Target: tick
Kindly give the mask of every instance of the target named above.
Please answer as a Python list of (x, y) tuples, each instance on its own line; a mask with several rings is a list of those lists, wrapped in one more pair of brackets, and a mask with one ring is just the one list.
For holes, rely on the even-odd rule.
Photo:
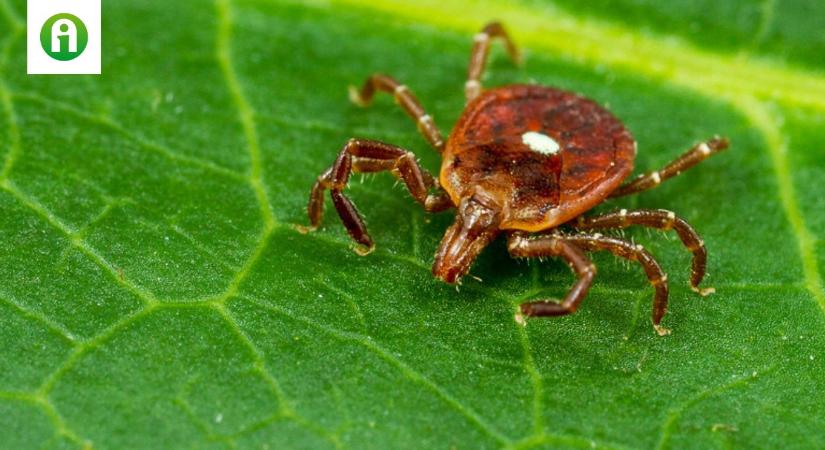
[(661, 336), (670, 332), (660, 325), (668, 304), (668, 278), (652, 255), (641, 246), (619, 238), (599, 234), (598, 230), (621, 229), (635, 225), (676, 232), (686, 249), (692, 253), (690, 288), (704, 297), (715, 290), (699, 287), (706, 271), (707, 252), (702, 239), (690, 224), (670, 211), (658, 209), (621, 210), (591, 217), (582, 215), (606, 200), (648, 190), (728, 147), (727, 139), (718, 137), (699, 143), (660, 170), (644, 174), (627, 183), (621, 184), (632, 173), (637, 145), (629, 131), (612, 113), (586, 97), (555, 88), (535, 85), (511, 85), (483, 90), (481, 80), (492, 39), (501, 39), (513, 60), (519, 62), (519, 52), (500, 23), (492, 22), (475, 35), (465, 89), (467, 104), (447, 140), (407, 86), (382, 73), (370, 76), (361, 89), (349, 88), (352, 102), (366, 107), (378, 91), (388, 92), (412, 119), (431, 146), (443, 156), (438, 179), (421, 167), (413, 153), (393, 145), (372, 140), (350, 139), (330, 167), (321, 174), (312, 188), (308, 205), (309, 231), (318, 227), (322, 219), (325, 191), (329, 189), (334, 207), (361, 255), (369, 254), (375, 246), (357, 209), (344, 192), (351, 174), (388, 171), (402, 181), (414, 199), (432, 213), (455, 209), (455, 220), (446, 232), (436, 252), (431, 272), (446, 283), (458, 284), (482, 250), (500, 235), (506, 236), (509, 253), (516, 258), (560, 257), (566, 261), (578, 279), (562, 301), (540, 300), (521, 303), (515, 319), (523, 324), (526, 317), (557, 316), (574, 313), (586, 296), (597, 272), (586, 253), (603, 250), (640, 264), (655, 291), (652, 309), (652, 324)]

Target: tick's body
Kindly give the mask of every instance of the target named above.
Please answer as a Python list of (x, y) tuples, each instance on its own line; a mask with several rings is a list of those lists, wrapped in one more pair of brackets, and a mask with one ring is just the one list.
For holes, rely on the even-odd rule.
[(447, 141), (440, 176), (440, 183), (455, 204), (475, 193), (493, 198), (502, 207), (500, 229), (511, 230), (539, 231), (557, 227), (599, 204), (632, 172), (636, 145), (630, 134), (612, 114), (592, 101), (568, 92), (542, 86), (512, 85), (485, 92), (468, 105)]
[(685, 246), (693, 253), (690, 287), (703, 296), (713, 291), (697, 287), (705, 275), (706, 253), (702, 240), (688, 223), (666, 210), (623, 210), (587, 219), (581, 215), (606, 199), (639, 192), (650, 188), (726, 148), (728, 142), (718, 138), (695, 146), (662, 170), (644, 175), (625, 185), (620, 184), (632, 172), (637, 143), (617, 118), (593, 101), (569, 92), (543, 86), (513, 85), (482, 92), (480, 81), (491, 38), (503, 38), (512, 57), (517, 60), (517, 51), (499, 23), (491, 23), (476, 36), (465, 90), (468, 104), (445, 144), (437, 127), (407, 87), (384, 75), (371, 76), (361, 90), (351, 89), (351, 100), (363, 106), (369, 103), (377, 90), (389, 92), (414, 120), (427, 140), (444, 156), (438, 181), (419, 166), (413, 154), (398, 147), (374, 141), (353, 139), (343, 148), (334, 164), (318, 178), (311, 192), (308, 211), (312, 228), (319, 226), (323, 209), (323, 192), (329, 188), (336, 209), (361, 254), (369, 253), (374, 245), (356, 208), (343, 193), (351, 173), (389, 171), (403, 181), (414, 198), (430, 213), (457, 207), (456, 221), (447, 231), (436, 253), (432, 273), (450, 284), (458, 282), (481, 251), (502, 232), (508, 235), (508, 247), (513, 257), (564, 257), (579, 279), (562, 302), (536, 301), (522, 304), (516, 317), (565, 315), (574, 312), (587, 293), (596, 272), (585, 252), (603, 250), (640, 263), (655, 290), (652, 321), (659, 334), (668, 333), (659, 324), (666, 311), (668, 292), (667, 278), (653, 257), (639, 245), (587, 231), (639, 225), (676, 231)]

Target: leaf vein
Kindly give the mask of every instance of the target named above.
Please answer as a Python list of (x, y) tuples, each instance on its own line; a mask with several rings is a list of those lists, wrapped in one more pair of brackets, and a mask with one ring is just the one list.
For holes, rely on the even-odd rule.
[(254, 368), (264, 379), (279, 400), (279, 417), (292, 421), (327, 440), (337, 448), (341, 448), (341, 443), (334, 434), (314, 425), (296, 411), (288, 397), (266, 362), (262, 352), (249, 336), (245, 333), (236, 319), (223, 303), (218, 302), (211, 305), (219, 313), (239, 340), (250, 352), (254, 359)]
[(147, 316), (160, 307), (158, 303), (147, 305), (129, 314), (111, 325), (93, 337), (84, 341), (73, 350), (58, 368), (46, 376), (36, 393), (41, 396), (46, 397), (52, 390), (61, 377), (77, 364), (83, 357), (91, 351), (96, 349), (103, 343), (115, 335), (118, 331)]
[(319, 284), (329, 291), (343, 298), (348, 304), (355, 315), (364, 334), (368, 336), (368, 326), (365, 317), (358, 304), (355, 300), (352, 295), (336, 287), (331, 283), (326, 280), (319, 277), (317, 280)]
[(731, 381), (715, 387), (708, 388), (697, 393), (684, 401), (679, 405), (669, 411), (661, 427), (661, 436), (656, 448), (662, 450), (668, 447), (668, 442), (673, 432), (673, 427), (678, 421), (683, 413), (690, 408), (710, 397), (718, 395), (726, 391), (742, 386), (746, 386), (771, 373), (776, 369), (776, 365), (770, 365), (763, 369), (755, 371), (751, 374), (739, 377)]
[(77, 107), (30, 93), (12, 93), (11, 97), (21, 100), (25, 100), (42, 105), (52, 107), (80, 119), (106, 128), (128, 139), (146, 150), (156, 153), (174, 162), (195, 167), (229, 178), (246, 182), (247, 178), (243, 174), (201, 158), (189, 156), (180, 151), (171, 149), (161, 144), (129, 131), (126, 127), (111, 118), (81, 110)]
[(749, 118), (762, 135), (774, 170), (774, 175), (778, 189), (778, 196), (787, 220), (790, 225), (797, 244), (803, 270), (804, 284), (823, 313), (825, 313), (825, 289), (817, 262), (815, 239), (808, 227), (804, 217), (800, 210), (787, 159), (788, 147), (787, 139), (783, 137), (781, 129), (775, 125), (777, 121), (765, 105), (754, 99), (747, 97), (739, 97), (735, 104)]
[(237, 110), (247, 144), (250, 160), (250, 183), (255, 192), (260, 208), (261, 215), (265, 225), (265, 229), (270, 230), (276, 224), (276, 218), (268, 198), (268, 195), (264, 181), (263, 164), (254, 110), (245, 95), (236, 71), (233, 66), (231, 46), (232, 26), (231, 4), (229, 0), (216, 0), (215, 5), (217, 12), (218, 29), (216, 47), (216, 56), (218, 64), (225, 81), (233, 102)]
[(423, 374), (415, 370), (392, 353), (379, 344), (370, 337), (340, 330), (297, 315), (283, 308), (269, 304), (248, 295), (241, 295), (240, 297), (260, 307), (292, 320), (306, 325), (343, 342), (353, 343), (361, 346), (395, 367), (409, 380), (424, 386), (472, 423), (480, 430), (504, 446), (512, 441), (497, 430), (472, 409), (464, 405), (440, 386)]
[(21, 314), (37, 321), (43, 324), (51, 331), (59, 336), (72, 345), (77, 345), (77, 337), (61, 324), (37, 311), (28, 308), (21, 303), (17, 301), (11, 296), (8, 293), (0, 291), (0, 301), (7, 304), (15, 309)]
[(157, 300), (151, 292), (146, 290), (133, 282), (116, 268), (113, 264), (104, 258), (95, 248), (91, 246), (74, 230), (35, 199), (22, 191), (12, 182), (7, 179), (0, 183), (0, 187), (8, 192), (28, 208), (47, 222), (53, 227), (64, 234), (71, 245), (80, 251), (99, 267), (105, 271), (114, 282), (136, 296), (147, 305), (156, 304)]

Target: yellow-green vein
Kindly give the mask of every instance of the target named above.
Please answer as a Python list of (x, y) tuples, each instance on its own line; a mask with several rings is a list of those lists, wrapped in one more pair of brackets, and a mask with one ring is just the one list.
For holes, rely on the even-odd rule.
[(724, 54), (707, 51), (673, 36), (657, 36), (621, 25), (587, 17), (581, 17), (559, 8), (553, 8), (552, 13), (521, 5), (484, 0), (478, 0), (471, 9), (459, 1), (421, 0), (414, 3), (394, 0), (333, 0), (337, 3), (376, 10), (412, 20), (466, 33), (470, 36), (493, 17), (506, 23), (519, 24), (512, 31), (519, 44), (546, 51), (561, 58), (591, 65), (604, 65), (686, 87), (714, 97), (753, 95), (763, 98), (777, 98), (784, 102), (825, 110), (825, 76), (797, 67), (789, 67), (778, 61), (741, 54)]
[(216, 53), (217, 60), (233, 102), (238, 111), (250, 158), (250, 182), (256, 194), (266, 230), (271, 230), (276, 221), (275, 216), (269, 201), (263, 175), (263, 165), (259, 139), (255, 119), (255, 113), (245, 95), (233, 65), (231, 44), (232, 28), (232, 14), (229, 0), (216, 0), (215, 4), (217, 12), (218, 29)]
[(819, 269), (816, 251), (816, 239), (809, 229), (799, 207), (787, 159), (788, 143), (782, 135), (780, 127), (776, 125), (782, 121), (778, 118), (773, 116), (765, 105), (749, 97), (740, 97), (735, 100), (735, 105), (748, 117), (763, 136), (773, 167), (778, 190), (779, 199), (796, 240), (801, 260), (805, 285), (807, 289), (816, 301), (820, 309), (825, 313), (825, 289)]

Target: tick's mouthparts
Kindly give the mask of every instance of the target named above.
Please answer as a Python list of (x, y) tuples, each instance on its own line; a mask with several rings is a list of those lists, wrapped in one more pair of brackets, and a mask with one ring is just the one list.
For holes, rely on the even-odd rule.
[(478, 255), (499, 233), (495, 226), (489, 229), (477, 230), (465, 227), (465, 223), (459, 214), (454, 224), (447, 231), (437, 251), (432, 271), (435, 276), (450, 284), (455, 284), (468, 272), (472, 264)]

